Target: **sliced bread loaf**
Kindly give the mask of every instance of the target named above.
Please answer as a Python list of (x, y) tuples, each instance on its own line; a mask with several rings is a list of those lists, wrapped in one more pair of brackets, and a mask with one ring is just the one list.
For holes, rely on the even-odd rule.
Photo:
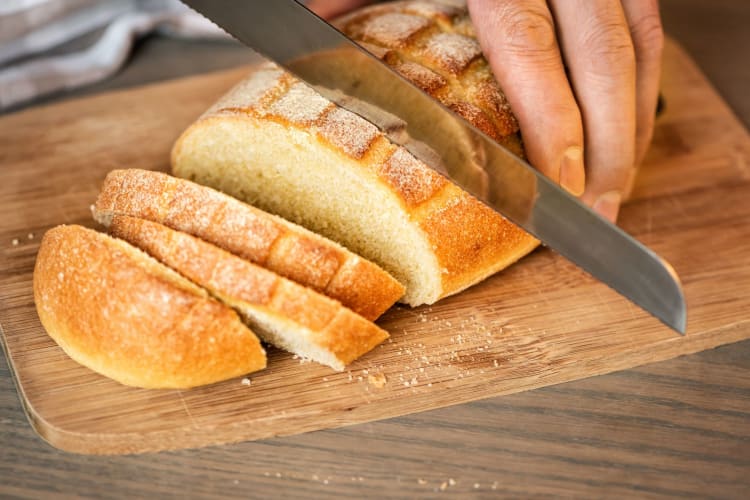
[(267, 365), (265, 353), (257, 337), (242, 322), (235, 311), (209, 296), (205, 291), (128, 243), (80, 226), (54, 227), (44, 235), (37, 258), (33, 278), (34, 297), (40, 320), (49, 334), (74, 361), (126, 385), (148, 388), (188, 388), (220, 381), (262, 369)]
[(258, 266), (197, 238), (148, 220), (116, 215), (111, 219), (110, 230), (112, 234), (133, 244), (180, 273), (238, 311), (249, 325), (266, 341), (301, 356), (341, 370), (350, 362), (370, 350), (388, 337), (388, 333), (334, 300)]
[[(431, 303), (462, 290), (516, 261), (537, 246), (539, 242), (454, 184), (404, 148), (393, 143), (376, 125), (334, 103), (272, 63), (259, 66), (180, 136), (172, 151), (172, 173), (222, 190), (330, 237), (381, 266), (407, 287), (402, 301), (412, 305)], [(399, 70), (438, 97), (447, 96), (453, 99), (445, 102), (488, 133), (521, 153), (516, 124), (471, 35), (470, 25), (463, 11), (422, 2), (398, 2), (375, 7), (342, 20), (342, 26), (353, 36), (359, 36), (384, 58), (400, 63)], [(351, 72), (353, 86), (366, 87), (382, 99), (398, 101), (400, 97), (356, 69), (356, 62), (332, 59), (327, 71)], [(444, 128), (444, 155), (456, 154), (468, 162), (481, 163), (482, 154), (450, 128)], [(415, 120), (417, 132), (441, 126), (403, 103), (410, 132)]]
[(392, 305), (404, 292), (403, 286), (378, 266), (352, 253), (340, 245), (279, 217), (272, 215), (208, 187), (162, 173), (137, 169), (113, 170), (107, 176), (92, 211), (95, 219), (108, 227), (114, 215), (127, 215), (150, 220), (193, 235), (288, 278), (332, 297), (367, 319), (374, 320)]

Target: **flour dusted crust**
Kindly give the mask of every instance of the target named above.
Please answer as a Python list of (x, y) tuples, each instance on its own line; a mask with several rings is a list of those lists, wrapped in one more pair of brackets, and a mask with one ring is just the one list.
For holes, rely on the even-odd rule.
[(279, 347), (343, 371), (345, 365), (367, 352), (388, 337), (387, 333), (373, 323), (356, 314), (336, 301), (238, 257), (215, 246), (183, 232), (176, 231), (157, 223), (132, 217), (115, 215), (111, 221), (110, 233), (138, 247), (239, 311), (256, 332), (265, 340)]
[(488, 63), (482, 53), (465, 7), (425, 1), (399, 1), (363, 8), (336, 20), (335, 24), (345, 33), (414, 83), (497, 140), (518, 149), (518, 124), (502, 91), (493, 77)]
[[(93, 209), (94, 218), (108, 226), (114, 215), (127, 215), (147, 219), (199, 237), (239, 256), (334, 298), (364, 317), (373, 320), (379, 316), (403, 294), (403, 286), (377, 266), (335, 243), (294, 224), (253, 207), (208, 187), (158, 172), (135, 169), (111, 171), (106, 178)], [(249, 88), (251, 98), (261, 99), (266, 93), (262, 89)], [(330, 125), (329, 135), (335, 137), (342, 133)], [(307, 120), (301, 114), (297, 120)], [(261, 72), (259, 78), (266, 78)]]
[[(382, 266), (407, 287), (402, 301), (412, 305), (429, 303), (462, 290), (512, 263), (536, 247), (539, 242), (459, 188), (401, 146), (390, 141), (384, 132), (357, 114), (340, 107), (274, 65), (268, 62), (257, 68), (181, 135), (172, 152), (173, 172), (241, 198), (323, 234)], [(437, 98), (495, 138), (520, 152), (517, 124), (474, 39), (464, 9), (427, 2), (396, 2), (363, 9), (337, 21), (341, 29)], [(481, 168), (482, 153), (471, 144), (463, 144), (465, 159)], [(329, 66), (313, 60), (324, 71), (346, 71), (347, 62), (330, 59)], [(367, 75), (356, 75), (360, 83), (367, 80)], [(388, 246), (399, 249), (389, 254)], [(376, 89), (386, 95), (389, 89)], [(456, 135), (456, 142), (467, 141)]]
[(34, 296), (40, 320), (49, 334), (72, 359), (91, 369), (126, 385), (147, 388), (188, 388), (217, 382), (266, 368), (266, 355), (258, 339), (232, 309), (209, 297), (207, 293), (139, 250), (122, 241), (80, 226), (57, 226), (48, 231), (41, 242), (33, 277)]

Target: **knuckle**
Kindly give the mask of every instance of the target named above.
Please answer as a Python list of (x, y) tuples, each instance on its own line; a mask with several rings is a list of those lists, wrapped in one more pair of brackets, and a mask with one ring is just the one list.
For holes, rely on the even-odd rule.
[(582, 36), (582, 45), (587, 52), (590, 63), (590, 73), (599, 76), (611, 77), (631, 75), (634, 71), (636, 61), (634, 44), (629, 31), (626, 26), (616, 20), (600, 22), (591, 26)]
[(516, 55), (521, 55), (527, 58), (533, 57), (542, 59), (551, 58), (557, 55), (557, 45), (555, 29), (551, 16), (542, 8), (534, 4), (527, 5), (522, 2), (511, 2), (502, 3), (497, 16), (497, 22), (504, 36), (504, 49)]

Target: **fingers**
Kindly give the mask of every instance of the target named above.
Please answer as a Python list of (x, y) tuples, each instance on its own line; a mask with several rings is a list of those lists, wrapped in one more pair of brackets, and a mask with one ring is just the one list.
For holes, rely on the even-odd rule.
[[(652, 137), (658, 96), (661, 67), (661, 58), (664, 41), (664, 37), (659, 12), (657, 0), (624, 0), (622, 4), (634, 45), (636, 62), (636, 140), (635, 165), (639, 165), (642, 161)], [(631, 179), (626, 189), (625, 196), (629, 195), (633, 179)]]
[(582, 200), (611, 221), (616, 219), (624, 189), (634, 170), (635, 159), (636, 103), (636, 72), (634, 48), (624, 11), (619, 0), (550, 0), (558, 28), (560, 42), (576, 97), (582, 114), (586, 141), (585, 154), (587, 170), (587, 184)]
[(468, 0), (469, 10), (485, 55), (519, 122), (527, 155), (531, 163), (543, 173), (575, 195), (579, 195), (584, 192), (585, 178), (583, 158), (583, 129), (581, 116), (563, 66), (552, 17), (545, 0)]
[(325, 19), (329, 19), (361, 6), (372, 2), (372, 0), (309, 0), (306, 4), (307, 7), (321, 17)]

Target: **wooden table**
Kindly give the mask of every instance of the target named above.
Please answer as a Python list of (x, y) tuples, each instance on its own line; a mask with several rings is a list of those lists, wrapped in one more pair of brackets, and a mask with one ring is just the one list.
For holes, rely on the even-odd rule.
[[(695, 355), (571, 383), (358, 426), (249, 443), (187, 451), (119, 457), (73, 455), (53, 449), (38, 438), (26, 421), (6, 364), (0, 365), (0, 496), (42, 497), (54, 493), (67, 496), (211, 496), (327, 498), (334, 495), (351, 497), (438, 496), (581, 496), (636, 497), (692, 496), (745, 497), (750, 489), (750, 341), (745, 341)], [(748, 66), (750, 5), (743, 1), (662, 0), (666, 30), (685, 45), (746, 125), (750, 122), (750, 70)], [(138, 45), (133, 63), (109, 82), (75, 92), (81, 94), (240, 64), (246, 59), (243, 48), (222, 44), (150, 39)]]

